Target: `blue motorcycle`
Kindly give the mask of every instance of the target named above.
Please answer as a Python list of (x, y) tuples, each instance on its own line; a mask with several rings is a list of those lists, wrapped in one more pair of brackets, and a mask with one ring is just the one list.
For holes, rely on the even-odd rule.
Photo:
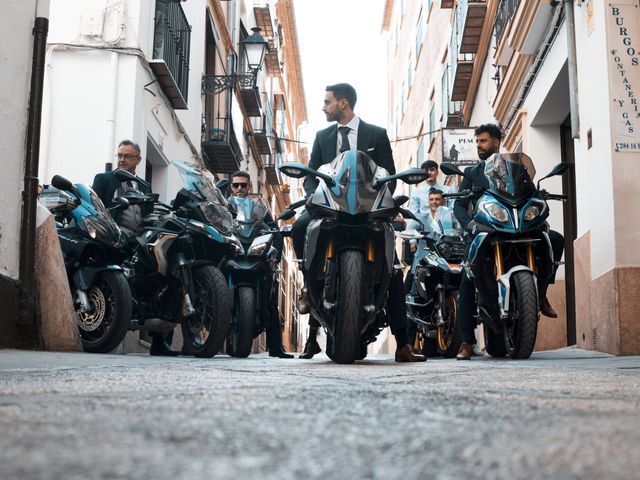
[[(82, 183), (74, 184), (57, 174), (52, 180), (52, 187), (44, 189), (40, 196), (40, 202), (46, 206), (54, 216), (73, 299), (83, 349), (88, 352), (106, 353), (112, 350), (121, 342), (130, 326), (132, 310), (132, 297), (130, 288), (120, 264), (124, 258), (122, 249), (126, 243), (126, 238), (101, 201), (91, 188)], [(128, 202), (121, 199), (121, 206)]]
[[(559, 164), (547, 175), (534, 184), (535, 170), (532, 160), (524, 153), (509, 154), (494, 154), (486, 161), (484, 171), (489, 187), (484, 190), (475, 207), (471, 223), (466, 227), (474, 237), (468, 247), (466, 261), (463, 265), (465, 274), (474, 280), (477, 300), (477, 321), (484, 324), (486, 352), (493, 356), (525, 359), (530, 357), (535, 345), (539, 315), (538, 295), (539, 289), (545, 291), (555, 264), (546, 220), (549, 214), (548, 199), (563, 200), (567, 196), (551, 194), (539, 189), (540, 180), (565, 173), (568, 168), (568, 164)], [(441, 164), (441, 169), (445, 174), (465, 176), (454, 164)], [(472, 191), (444, 195), (450, 197), (472, 197)]]

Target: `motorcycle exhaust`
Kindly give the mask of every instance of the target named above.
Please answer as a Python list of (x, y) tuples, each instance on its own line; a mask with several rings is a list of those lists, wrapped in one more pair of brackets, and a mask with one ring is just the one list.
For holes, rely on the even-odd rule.
[(164, 320), (157, 318), (149, 318), (144, 320), (144, 323), (140, 324), (137, 319), (132, 319), (131, 322), (130, 329), (136, 331), (136, 330), (145, 331), (155, 332), (170, 331), (174, 329), (176, 325), (175, 323)]

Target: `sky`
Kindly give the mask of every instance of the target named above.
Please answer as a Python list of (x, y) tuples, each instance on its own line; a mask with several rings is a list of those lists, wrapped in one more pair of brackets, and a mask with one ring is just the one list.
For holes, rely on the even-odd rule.
[(326, 85), (342, 82), (350, 83), (356, 89), (358, 96), (355, 112), (362, 120), (387, 128), (387, 47), (381, 31), (385, 0), (294, 0), (294, 4), (308, 119), (308, 127), (301, 131), (301, 140), (312, 143), (317, 131), (329, 125), (322, 110)]

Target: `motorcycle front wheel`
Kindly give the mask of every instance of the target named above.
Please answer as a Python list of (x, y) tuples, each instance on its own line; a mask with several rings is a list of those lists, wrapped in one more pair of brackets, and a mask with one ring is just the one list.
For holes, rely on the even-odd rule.
[(129, 328), (132, 314), (132, 297), (130, 287), (121, 271), (104, 271), (99, 276), (93, 286), (87, 292), (92, 309), (91, 311), (82, 311), (76, 292), (74, 299), (76, 314), (83, 350), (92, 353), (108, 353), (118, 346), (125, 336)]
[(254, 289), (250, 287), (238, 287), (236, 290), (236, 295), (234, 307), (234, 312), (229, 337), (227, 341), (227, 353), (233, 357), (244, 358), (248, 357), (251, 352), (253, 342), (256, 319), (258, 313), (256, 305), (256, 293)]
[(509, 307), (509, 315), (504, 328), (504, 342), (508, 356), (514, 359), (525, 359), (529, 358), (534, 349), (537, 334), (538, 308), (537, 291), (533, 274), (529, 271), (518, 271), (511, 276), (511, 283)]
[(196, 313), (183, 319), (181, 325), (184, 342), (183, 349), (184, 353), (198, 357), (210, 358), (219, 352), (228, 334), (232, 319), (231, 295), (223, 274), (215, 267), (207, 265), (194, 269), (192, 273), (194, 285), (195, 298), (191, 300)]
[(346, 250), (340, 256), (340, 264), (338, 280), (336, 321), (333, 338), (330, 343), (331, 347), (330, 358), (337, 363), (344, 364), (351, 364), (361, 356), (361, 335), (363, 316), (363, 306), (364, 258), (362, 252), (355, 250)]

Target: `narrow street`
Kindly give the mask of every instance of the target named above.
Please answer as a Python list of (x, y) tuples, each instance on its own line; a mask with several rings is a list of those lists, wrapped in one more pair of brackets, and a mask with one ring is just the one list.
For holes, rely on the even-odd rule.
[(351, 366), (335, 365), (322, 354), (311, 361), (273, 359), (261, 353), (242, 361), (223, 356), (207, 359), (31, 352), (4, 350), (0, 352), (0, 479), (93, 479), (270, 478), (279, 479), (338, 478), (415, 479), (419, 478), (600, 479), (636, 478), (640, 467), (640, 357), (616, 357), (574, 349), (537, 353), (528, 361), (507, 361), (476, 357), (469, 362), (433, 359), (424, 364), (395, 364), (391, 357), (375, 357)]

